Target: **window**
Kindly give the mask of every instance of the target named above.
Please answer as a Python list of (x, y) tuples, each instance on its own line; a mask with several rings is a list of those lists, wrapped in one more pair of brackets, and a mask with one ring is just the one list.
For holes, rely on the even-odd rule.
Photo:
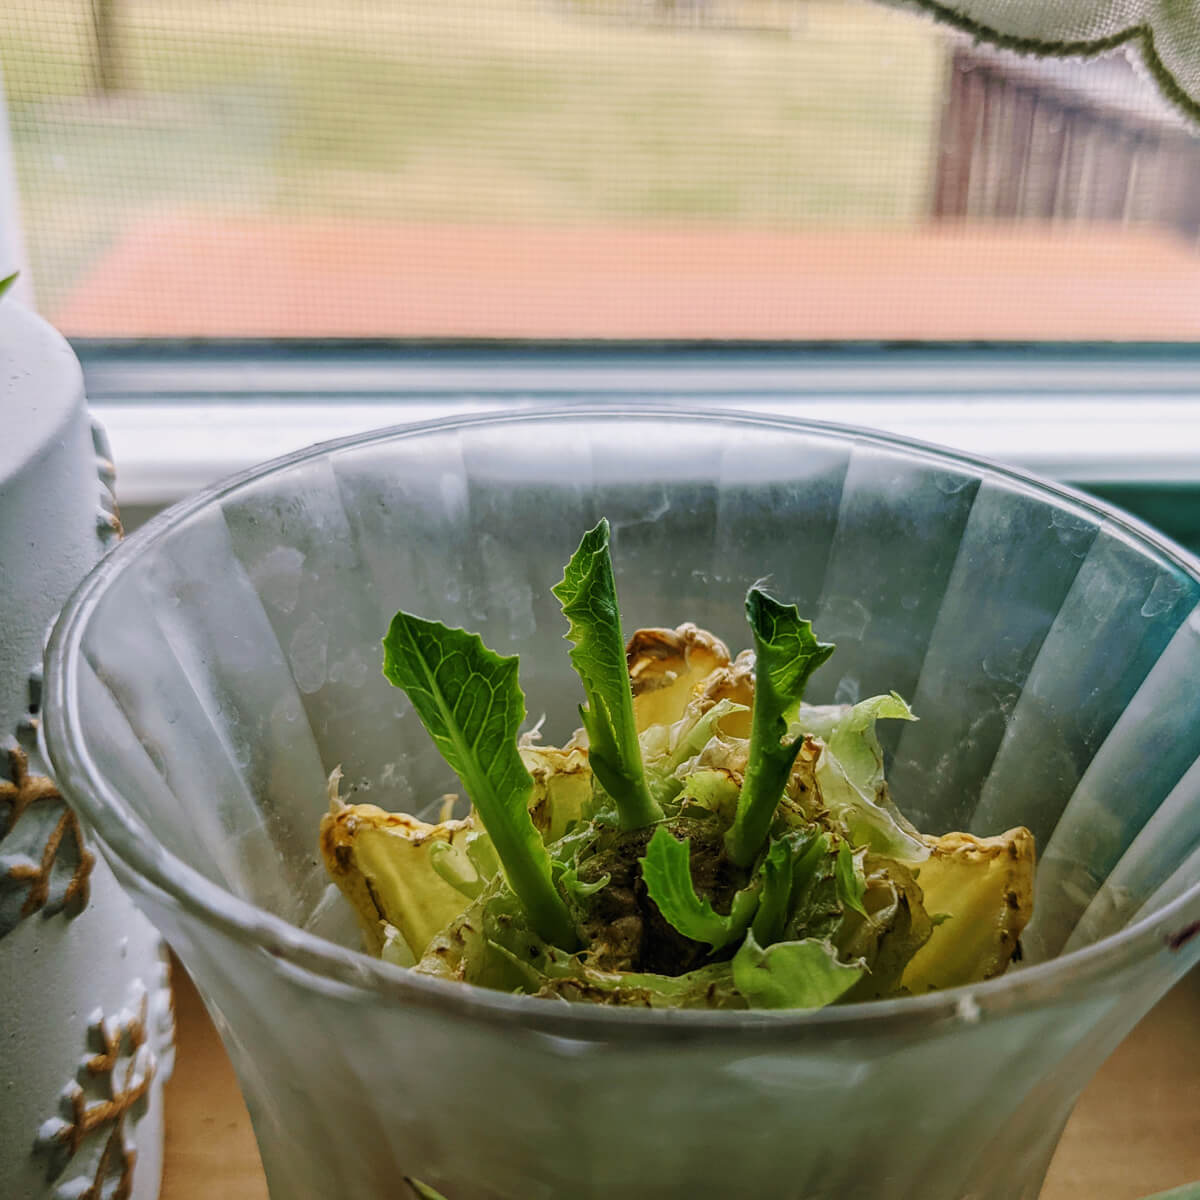
[(1121, 52), (1086, 62), (1039, 61), (973, 47), (968, 38), (908, 12), (839, 0), (363, 0), (334, 5), (311, 0), (18, 0), (9, 4), (3, 63), (33, 286), (40, 309), (72, 337), (671, 339), (1190, 339), (1200, 333), (1200, 141)]
[(649, 395), (874, 425), (1013, 462), (1102, 491), (1200, 546), (1200, 421), (1195, 380), (1200, 328), (1200, 140), (1122, 50), (1089, 60), (1038, 60), (988, 48), (912, 12), (848, 0), (438, 0), (9, 0), (1, 53), (12, 153), (0, 141), (0, 218), (18, 194), (21, 222), (0, 220), (0, 258), (25, 265), (23, 294), (75, 342), (93, 403), (112, 435), (127, 516), (144, 514), (231, 470), (320, 439), (466, 408)]

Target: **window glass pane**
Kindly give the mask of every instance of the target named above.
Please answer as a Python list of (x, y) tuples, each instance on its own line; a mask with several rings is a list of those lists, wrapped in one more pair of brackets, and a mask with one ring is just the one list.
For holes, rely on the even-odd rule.
[(915, 14), (844, 0), (49, 0), (6, 0), (3, 61), (22, 210), (38, 305), (69, 334), (107, 336), (448, 336), (632, 338), (1050, 338), (1193, 339), (1200, 330), (1200, 143), (1121, 53), (1089, 62), (1041, 62), (983, 49)]

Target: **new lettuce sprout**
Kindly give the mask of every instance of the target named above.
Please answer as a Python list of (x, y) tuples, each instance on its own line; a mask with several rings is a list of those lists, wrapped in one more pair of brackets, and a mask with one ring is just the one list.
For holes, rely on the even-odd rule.
[(554, 589), (568, 623), (569, 657), (583, 685), (582, 727), (564, 747), (542, 746), (535, 733), (520, 733), (526, 716), (516, 657), (500, 657), (472, 633), (401, 611), (384, 637), (384, 675), (405, 693), (472, 803), (467, 818), (430, 823), (336, 797), (321, 825), (321, 848), (327, 870), (357, 912), (367, 950), (420, 973), (544, 998), (667, 1008), (794, 1009), (919, 992), (989, 978), (1007, 969), (1032, 910), (1034, 839), (1023, 827), (988, 839), (961, 833), (925, 836), (905, 819), (888, 792), (876, 721), (917, 719), (895, 692), (845, 706), (809, 706), (802, 701), (808, 680), (834, 654), (795, 609), (752, 586), (745, 602), (754, 647), (734, 659), (716, 637), (692, 625), (622, 634), (606, 520), (583, 537)]

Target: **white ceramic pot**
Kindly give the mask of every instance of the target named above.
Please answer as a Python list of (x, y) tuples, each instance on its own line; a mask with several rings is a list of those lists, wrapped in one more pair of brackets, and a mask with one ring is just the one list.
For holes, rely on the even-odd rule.
[(167, 959), (158, 937), (122, 892), (47, 774), (37, 743), (43, 639), (63, 601), (121, 531), (112, 494), (112, 468), (102, 430), (89, 419), (80, 367), (67, 343), (43, 321), (11, 302), (0, 303), (0, 1197), (9, 1200), (151, 1200), (158, 1195), (162, 1167), (163, 1085), (171, 1070), (173, 1025)]

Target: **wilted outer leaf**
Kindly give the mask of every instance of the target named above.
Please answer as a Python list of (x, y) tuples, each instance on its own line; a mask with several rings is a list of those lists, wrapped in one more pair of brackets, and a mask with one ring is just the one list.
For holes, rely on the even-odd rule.
[(571, 1001), (636, 1007), (692, 1009), (745, 1009), (746, 1002), (734, 985), (731, 964), (727, 962), (708, 965), (678, 976), (631, 972), (623, 973), (605, 972), (586, 966), (574, 957), (572, 970), (546, 978), (538, 994), (544, 997), (560, 997)]
[(979, 838), (962, 832), (923, 838), (932, 853), (919, 867), (919, 881), (926, 911), (933, 917), (948, 917), (935, 927), (927, 943), (912, 959), (902, 977), (902, 986), (913, 994), (984, 980), (1002, 974), (1011, 960), (1021, 932), (1032, 916), (1033, 884), (1036, 859), (1033, 835), (1022, 826), (995, 837)]
[[(653, 726), (642, 734), (640, 738), (650, 792), (662, 806), (674, 800), (683, 789), (694, 770), (688, 764), (702, 754), (717, 735), (718, 727), (731, 717), (744, 715), (741, 706), (728, 698), (714, 702), (695, 699), (688, 704), (682, 717), (671, 726)], [(686, 767), (686, 775), (681, 778), (678, 772)]]
[(529, 801), (531, 814), (536, 827), (546, 843), (559, 840), (571, 824), (589, 815), (592, 803), (592, 773), (586, 751), (578, 748), (561, 748), (525, 743), (520, 746), (520, 756), (533, 781), (533, 791)]
[(380, 955), (384, 945), (384, 922), (397, 928), (415, 958), (419, 958), (432, 937), (465, 909), (469, 901), (433, 869), (430, 850), (437, 841), (463, 846), (475, 827), (471, 819), (429, 825), (405, 814), (394, 814), (368, 804), (341, 804), (323, 817), (320, 833), (320, 848), (327, 871), (355, 909), (369, 953)]
[(483, 895), (473, 901), (430, 941), (414, 969), (420, 973), (510, 992), (523, 988), (524, 979), (508, 959), (495, 952), (492, 942), (498, 931), (505, 939), (522, 939), (513, 946), (526, 943), (542, 947), (548, 944), (528, 927), (527, 918), (521, 903), (497, 880)]
[(635, 631), (626, 645), (626, 660), (632, 688), (634, 713), (638, 732), (654, 725), (670, 725), (681, 718), (695, 688), (715, 670), (730, 663), (729, 651), (724, 644), (710, 633), (686, 622), (675, 629), (648, 628)]
[(721, 720), (719, 730), (728, 737), (749, 739), (752, 732), (752, 714), (755, 690), (754, 682), (755, 656), (753, 650), (742, 650), (730, 665), (716, 668), (694, 691), (695, 700), (703, 706), (725, 701), (738, 705), (741, 711), (732, 712)]

